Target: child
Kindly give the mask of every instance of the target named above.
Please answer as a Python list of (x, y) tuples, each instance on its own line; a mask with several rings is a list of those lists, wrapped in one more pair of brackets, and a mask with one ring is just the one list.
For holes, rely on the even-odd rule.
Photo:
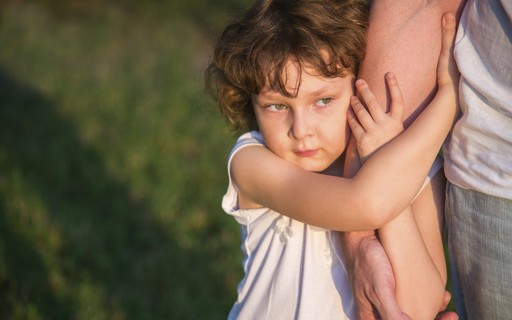
[[(338, 239), (324, 228), (347, 231), (376, 229), (385, 225), (408, 207), (420, 188), (457, 113), (453, 79), (448, 73), (448, 56), (440, 57), (437, 96), (412, 125), (391, 142), (385, 143), (402, 131), (402, 102), (396, 79), (388, 73), (387, 80), (392, 100), (392, 107), (389, 115), (382, 112), (364, 81), (356, 81), (356, 88), (369, 109), (369, 113), (353, 95), (354, 75), (364, 52), (364, 37), (367, 21), (367, 1), (263, 0), (255, 3), (241, 20), (228, 26), (216, 46), (212, 62), (206, 73), (206, 85), (227, 118), (237, 130), (252, 130), (239, 138), (229, 158), (230, 185), (223, 201), (223, 209), (241, 223), (245, 278), (238, 285), (238, 298), (228, 318), (258, 318), (268, 319), (312, 318), (327, 319), (356, 317), (349, 284), (340, 255)], [(356, 138), (360, 152), (364, 158), (380, 148), (352, 179), (343, 178), (343, 155), (348, 139), (347, 119)], [(430, 277), (435, 285), (427, 291), (425, 300), (431, 300), (440, 306), (445, 286), (436, 271), (425, 275)], [(398, 217), (393, 224), (409, 228), (414, 222)], [(432, 262), (425, 248), (419, 248), (422, 261)], [(446, 51), (451, 39), (448, 33), (443, 45)], [(390, 241), (390, 251), (401, 244)], [(404, 176), (404, 168), (415, 168)], [(354, 113), (348, 111), (351, 102)], [(430, 133), (425, 139), (423, 132)]]

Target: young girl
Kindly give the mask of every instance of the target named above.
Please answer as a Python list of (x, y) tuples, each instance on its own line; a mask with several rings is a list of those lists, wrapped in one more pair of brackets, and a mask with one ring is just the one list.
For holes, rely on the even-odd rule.
[[(358, 80), (355, 85), (370, 112), (353, 96), (354, 76), (364, 51), (364, 37), (367, 21), (367, 1), (264, 0), (256, 2), (241, 20), (228, 26), (217, 43), (212, 61), (206, 73), (207, 87), (218, 103), (223, 113), (237, 130), (252, 130), (239, 138), (230, 155), (228, 163), (230, 182), (222, 207), (241, 224), (245, 278), (239, 283), (237, 300), (230, 313), (230, 318), (252, 319), (333, 318), (356, 318), (351, 291), (340, 255), (338, 238), (323, 228), (347, 231), (377, 229), (387, 224), (407, 208), (419, 190), (457, 113), (452, 70), (448, 71), (448, 49), (452, 39), (447, 32), (443, 45), (445, 52), (439, 60), (438, 80), (439, 90), (434, 100), (408, 129), (402, 133), (402, 102), (396, 79), (388, 73), (387, 81), (393, 105), (389, 114), (383, 113), (364, 81)], [(432, 318), (441, 302), (444, 291), (444, 277), (430, 267), (434, 265), (426, 247), (418, 245), (418, 268), (425, 270), (433, 285), (423, 291), (428, 308), (422, 315)], [(359, 149), (366, 162), (352, 179), (343, 178), (343, 155), (348, 139), (347, 120), (357, 141)], [(394, 219), (395, 226), (409, 230), (416, 225), (409, 219)], [(414, 240), (413, 245), (417, 245), (417, 233), (408, 232), (402, 241)], [(400, 250), (400, 242), (389, 241), (389, 250)], [(404, 175), (405, 168), (415, 168)], [(378, 148), (377, 152), (366, 160)]]

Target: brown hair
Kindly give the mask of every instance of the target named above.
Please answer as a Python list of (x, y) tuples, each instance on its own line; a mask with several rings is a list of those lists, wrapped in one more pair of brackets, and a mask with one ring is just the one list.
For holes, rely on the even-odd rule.
[(205, 73), (205, 82), (207, 91), (216, 101), (222, 113), (237, 131), (258, 129), (251, 100), (252, 94), (256, 94), (268, 83), (275, 88), (287, 94), (282, 76), (287, 60), (293, 57), (303, 69), (304, 65), (311, 67), (324, 77), (344, 76), (357, 73), (359, 61), (363, 58), (366, 43), (365, 34), (368, 22), (368, 0), (256, 0), (243, 18), (228, 25), (216, 44), (211, 61)]

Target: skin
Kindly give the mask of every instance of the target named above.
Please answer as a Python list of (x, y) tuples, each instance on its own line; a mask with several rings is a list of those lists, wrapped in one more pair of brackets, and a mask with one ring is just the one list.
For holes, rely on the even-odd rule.
[[(394, 70), (403, 81), (401, 87), (404, 92), (406, 125), (410, 123), (431, 99), (435, 83), (435, 60), (439, 52), (440, 38), (440, 17), (445, 11), (460, 12), (461, 1), (424, 2), (402, 1), (375, 1), (371, 10), (367, 54), (361, 66), (360, 73), (372, 86), (377, 99), (383, 106), (389, 98), (382, 81), (385, 70)], [(394, 319), (407, 318), (394, 298), (395, 290), (395, 280), (389, 260), (380, 242), (374, 232), (345, 233), (343, 245), (347, 263), (353, 286), (359, 319), (375, 319), (379, 317), (386, 319)], [(442, 209), (444, 197), (444, 177), (439, 173), (411, 205), (417, 219), (438, 215), (439, 225), (442, 221)], [(440, 237), (436, 224), (420, 222), (418, 226), (426, 226), (421, 231), (427, 239)], [(440, 309), (445, 309), (450, 297), (447, 292)], [(444, 313), (443, 319), (456, 319), (455, 313)], [(439, 248), (430, 253), (432, 257), (439, 256)], [(443, 267), (445, 262), (435, 261), (440, 271)], [(354, 151), (349, 148), (347, 154), (354, 154)], [(349, 162), (356, 157), (347, 156)], [(406, 68), (402, 66), (414, 66), (414, 68)]]
[(350, 99), (353, 94), (353, 76), (330, 78), (314, 76), (314, 70), (306, 69), (299, 75), (299, 69), (297, 64), (289, 60), (286, 68), (287, 72), (287, 91), (294, 93), (293, 97), (284, 96), (281, 92), (274, 91), (268, 86), (253, 98), (254, 110), (260, 131), (269, 149), (282, 158), (291, 162), (306, 170), (316, 172), (331, 171), (340, 175), (342, 166), (341, 156), (348, 141), (349, 135), (348, 126), (340, 126), (339, 123), (347, 123), (347, 115)]

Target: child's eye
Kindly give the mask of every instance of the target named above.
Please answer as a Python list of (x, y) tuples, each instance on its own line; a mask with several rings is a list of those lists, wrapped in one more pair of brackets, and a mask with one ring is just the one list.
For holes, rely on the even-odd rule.
[(317, 105), (322, 106), (326, 106), (330, 104), (332, 102), (333, 98), (324, 98), (317, 100)]
[(272, 111), (282, 111), (287, 109), (287, 106), (283, 104), (270, 104), (266, 106), (266, 108)]

